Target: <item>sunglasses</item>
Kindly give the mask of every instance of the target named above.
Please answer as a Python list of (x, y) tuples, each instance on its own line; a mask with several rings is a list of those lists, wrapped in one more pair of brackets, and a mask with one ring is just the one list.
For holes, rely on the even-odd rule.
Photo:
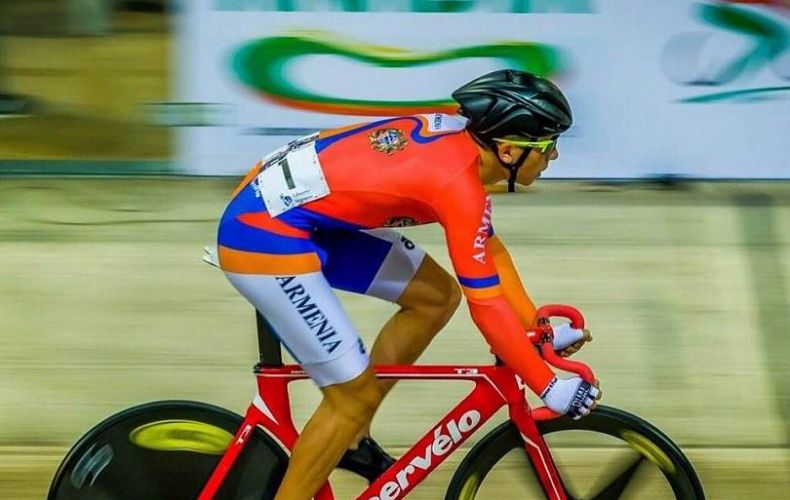
[(536, 141), (525, 141), (509, 139), (501, 139), (497, 138), (493, 140), (500, 143), (510, 144), (525, 148), (531, 148), (538, 149), (542, 154), (552, 150), (556, 145), (558, 138)]

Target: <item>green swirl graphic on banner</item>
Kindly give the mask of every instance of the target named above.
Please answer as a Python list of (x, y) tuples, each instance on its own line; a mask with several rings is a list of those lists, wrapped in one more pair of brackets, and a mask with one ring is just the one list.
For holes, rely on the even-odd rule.
[(725, 5), (703, 5), (698, 8), (700, 18), (721, 29), (739, 33), (754, 40), (753, 48), (741, 57), (734, 59), (726, 69), (722, 72), (721, 79), (727, 81), (734, 79), (742, 73), (752, 73), (767, 63), (775, 59), (788, 48), (788, 33), (786, 28), (781, 24), (763, 15), (733, 6)]
[(752, 102), (759, 99), (763, 95), (790, 91), (790, 86), (780, 86), (778, 87), (768, 87), (738, 90), (708, 94), (683, 99), (679, 102), (694, 103), (706, 103), (724, 101), (733, 101)]
[[(703, 72), (685, 82), (687, 85), (722, 86), (740, 80), (746, 80), (761, 70), (769, 67), (782, 80), (790, 79), (786, 67), (786, 59), (782, 59), (790, 47), (790, 32), (787, 27), (787, 23), (770, 17), (756, 10), (735, 5), (706, 3), (697, 5), (696, 16), (705, 23), (720, 30), (738, 34), (752, 43), (743, 53), (734, 56), (721, 67), (707, 73)], [(788, 91), (788, 86), (777, 86), (730, 90), (683, 98), (678, 102), (695, 103), (708, 103), (724, 101), (750, 102)], [(707, 34), (700, 45), (676, 44), (669, 56), (676, 60), (682, 55), (696, 61), (699, 68), (705, 68), (707, 61), (702, 57), (705, 48), (716, 47)], [(669, 65), (675, 64), (672, 60), (668, 60)]]
[(284, 72), (285, 65), (303, 56), (326, 55), (340, 57), (382, 68), (401, 68), (421, 66), (467, 58), (484, 58), (501, 60), (506, 66), (548, 76), (560, 70), (560, 58), (557, 50), (545, 45), (526, 42), (504, 42), (486, 45), (472, 46), (430, 53), (417, 53), (396, 47), (380, 46), (334, 40), (321, 33), (272, 37), (256, 40), (241, 46), (232, 56), (232, 67), (239, 80), (266, 98), (288, 107), (335, 114), (368, 115), (396, 115), (435, 112), (455, 113), (457, 105), (452, 99), (403, 101), (350, 99), (312, 93), (289, 81)]

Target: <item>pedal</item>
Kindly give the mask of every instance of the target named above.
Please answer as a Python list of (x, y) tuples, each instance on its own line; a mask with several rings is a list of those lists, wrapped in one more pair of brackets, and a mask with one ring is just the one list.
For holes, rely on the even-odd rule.
[(361, 440), (357, 449), (352, 450), (348, 449), (341, 459), (337, 467), (353, 472), (365, 478), (371, 483), (387, 470), (391, 465), (395, 463), (395, 459), (380, 447), (376, 441), (369, 437), (366, 437)]

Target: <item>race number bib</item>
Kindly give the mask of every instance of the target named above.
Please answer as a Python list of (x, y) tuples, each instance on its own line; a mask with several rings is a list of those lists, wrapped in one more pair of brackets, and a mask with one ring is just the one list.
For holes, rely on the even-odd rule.
[(271, 216), (275, 217), (291, 209), (324, 197), (328, 195), (330, 191), (322, 170), (315, 147), (317, 133), (294, 141), (264, 158), (262, 170), (256, 180), (258, 190)]

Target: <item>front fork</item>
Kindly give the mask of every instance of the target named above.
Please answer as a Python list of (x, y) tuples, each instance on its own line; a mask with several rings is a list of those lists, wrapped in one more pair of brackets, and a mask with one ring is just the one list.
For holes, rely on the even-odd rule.
[(565, 489), (556, 467), (554, 460), (546, 443), (537, 426), (536, 422), (529, 414), (530, 410), (525, 401), (510, 406), (510, 418), (515, 424), (524, 442), (524, 448), (539, 478), (544, 492), (549, 500), (567, 500)]

